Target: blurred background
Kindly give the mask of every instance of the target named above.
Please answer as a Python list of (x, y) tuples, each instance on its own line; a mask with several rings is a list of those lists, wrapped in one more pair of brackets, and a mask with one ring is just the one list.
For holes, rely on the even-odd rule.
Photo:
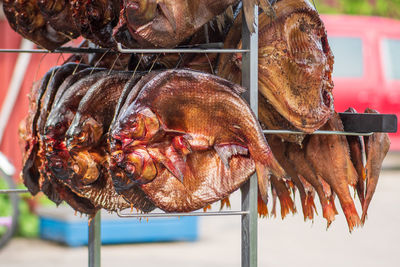
[[(392, 142), (391, 150), (385, 160), (378, 188), (370, 207), (368, 220), (365, 226), (349, 234), (344, 217), (341, 213), (327, 231), (321, 210), (314, 222), (304, 222), (300, 210), (293, 216), (289, 215), (283, 222), (280, 218), (259, 219), (258, 254), (259, 266), (368, 266), (400, 266), (397, 254), (399, 250), (400, 231), (398, 227), (400, 223), (400, 133), (390, 135)], [(368, 106), (381, 112), (400, 115), (400, 0), (314, 0), (315, 5), (324, 21), (335, 58), (334, 73), (334, 94), (336, 111), (341, 112), (351, 106), (361, 113)], [(185, 229), (185, 233), (167, 235), (163, 238), (153, 238), (171, 232), (175, 228), (148, 228), (150, 238), (137, 239), (134, 244), (106, 245), (102, 247), (102, 266), (122, 265), (173, 266), (240, 266), (240, 217), (216, 217), (191, 220), (176, 219), (173, 223), (178, 223), (178, 228)], [(41, 194), (35, 197), (25, 194), (20, 196), (18, 229), (15, 237), (0, 250), (0, 266), (7, 266), (55, 266), (87, 266), (87, 247), (84, 247), (88, 220), (75, 215), (67, 206), (54, 212), (54, 205)], [(28, 110), (27, 95), (34, 81), (39, 80), (48, 69), (63, 62), (69, 55), (65, 54), (30, 54), (0, 53), (0, 102), (2, 106), (0, 126), (0, 151), (14, 168), (13, 175), (17, 187), (23, 188), (18, 176), (21, 166), (21, 154), (18, 143), (18, 125)], [(8, 25), (0, 9), (0, 48), (34, 48), (33, 44), (23, 41)], [(71, 225), (56, 242), (42, 240), (50, 235), (54, 225), (64, 220)], [(139, 227), (157, 220), (124, 221), (120, 227), (122, 236)], [(10, 200), (0, 196), (0, 218), (10, 212), (6, 208)], [(231, 196), (232, 210), (240, 210), (240, 192)], [(105, 213), (105, 221), (123, 221)], [(64, 236), (78, 234), (77, 241), (66, 240)], [(219, 204), (215, 204), (212, 210), (219, 211)], [(4, 181), (0, 180), (0, 187), (5, 187)], [(124, 233), (124, 227), (133, 227)]]

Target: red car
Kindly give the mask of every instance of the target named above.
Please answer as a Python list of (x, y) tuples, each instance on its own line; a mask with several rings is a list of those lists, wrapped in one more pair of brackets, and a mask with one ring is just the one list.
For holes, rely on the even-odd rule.
[[(335, 86), (334, 91), (335, 107), (336, 111), (341, 112), (345, 111), (349, 106), (353, 107), (360, 113), (368, 107), (378, 110), (380, 113), (395, 114), (400, 120), (400, 20), (395, 20), (386, 18), (357, 16), (337, 15), (323, 15), (322, 18), (325, 24), (328, 34), (329, 42), (335, 58), (333, 77)], [(400, 132), (394, 134), (390, 134), (391, 142), (391, 150), (396, 150), (400, 151)]]

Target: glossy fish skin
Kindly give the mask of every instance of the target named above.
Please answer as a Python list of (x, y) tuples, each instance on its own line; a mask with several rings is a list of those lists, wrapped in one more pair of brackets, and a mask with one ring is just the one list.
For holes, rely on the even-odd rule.
[[(125, 8), (123, 12), (127, 23), (128, 28), (131, 34), (142, 46), (151, 47), (174, 47), (192, 35), (202, 26), (216, 16), (222, 13), (231, 5), (237, 2), (237, 0), (224, 0), (220, 1), (206, 0), (179, 0), (173, 1), (163, 0), (157, 1), (158, 8), (155, 16), (152, 8), (145, 11), (141, 8), (137, 8), (137, 2), (144, 2), (142, 1), (129, 1), (124, 1)], [(140, 25), (137, 17), (143, 18), (143, 12), (153, 18), (150, 22)]]
[[(172, 147), (167, 144), (164, 148), (176, 150), (171, 162), (162, 157), (162, 153), (169, 153), (158, 147), (160, 140), (170, 140), (168, 136), (171, 136), (172, 142), (177, 138), (181, 138), (187, 149), (192, 152), (204, 150), (215, 149), (227, 166), (231, 155), (239, 154), (246, 155), (248, 150), (256, 165), (261, 193), (265, 202), (267, 197), (268, 177), (273, 174), (282, 179), (286, 174), (273, 156), (263, 135), (257, 121), (248, 106), (237, 94), (241, 92), (242, 88), (227, 81), (214, 76), (187, 70), (170, 70), (156, 76), (144, 86), (139, 95), (119, 118), (111, 131), (111, 137), (122, 143), (123, 153), (120, 162), (127, 163), (125, 156), (135, 151), (135, 147), (141, 145), (146, 146), (151, 156), (155, 162), (164, 166), (179, 180), (184, 180), (185, 169), (179, 167), (187, 153), (174, 145)], [(111, 152), (116, 152), (115, 148), (111, 147)], [(135, 170), (132, 174), (140, 176)], [(237, 117), (239, 111), (243, 116)], [(152, 178), (149, 177), (147, 182), (150, 183)], [(124, 169), (128, 174), (130, 170)], [(124, 168), (123, 163), (119, 166)], [(167, 155), (167, 159), (172, 157)]]
[(113, 28), (118, 22), (121, 0), (105, 0), (91, 1), (69, 0), (71, 6), (73, 10), (72, 18), (82, 36), (103, 47), (115, 47), (116, 43), (112, 37)]
[(60, 86), (66, 78), (67, 79), (75, 71), (81, 69), (85, 67), (75, 63), (68, 63), (61, 66), (54, 72), (49, 81), (45, 92), (41, 100), (40, 107), (40, 113), (37, 121), (38, 147), (37, 155), (34, 158), (35, 163), (35, 167), (39, 170), (40, 175), (39, 182), (39, 186), (42, 191), (52, 200), (57, 203), (61, 201), (54, 192), (52, 180), (48, 179), (47, 173), (44, 170), (45, 166), (44, 165), (44, 149), (45, 147), (43, 138), (45, 125), (56, 95)]
[[(45, 143), (45, 152), (44, 156), (45, 160), (44, 164), (46, 172), (51, 178), (51, 180), (61, 184), (70, 191), (74, 196), (74, 198), (85, 198), (84, 194), (78, 194), (73, 186), (74, 178), (73, 174), (68, 167), (71, 161), (71, 157), (66, 149), (64, 138), (66, 132), (73, 118), (81, 100), (89, 89), (91, 85), (97, 82), (102, 77), (108, 73), (106, 70), (89, 68), (75, 74), (77, 81), (71, 84), (72, 81), (67, 82), (63, 87), (67, 86), (54, 106), (48, 118), (45, 129), (45, 135), (44, 139)], [(65, 200), (70, 204), (71, 198), (66, 198)], [(94, 209), (98, 209), (98, 207), (93, 205), (88, 199)]]
[(324, 124), (330, 117), (333, 111), (333, 98), (331, 93), (333, 86), (331, 75), (333, 68), (333, 56), (327, 43), (326, 32), (322, 22), (314, 8), (306, 1), (293, 1), (299, 5), (289, 9), (290, 1), (278, 1), (274, 6), (277, 18), (273, 23), (268, 23), (269, 19), (265, 15), (260, 18), (259, 63), (259, 90), (282, 116), (288, 120), (297, 128), (307, 132), (313, 132)]
[(255, 170), (255, 166), (253, 160), (245, 156), (233, 156), (229, 162), (229, 167), (225, 166), (215, 151), (211, 150), (197, 151), (188, 155), (186, 161), (188, 166), (184, 175), (183, 183), (177, 179), (167, 169), (162, 169), (155, 179), (151, 182), (140, 186), (146, 194), (155, 204), (159, 208), (168, 212), (188, 212), (202, 208), (212, 203), (225, 198), (244, 184)]
[[(107, 123), (109, 124), (113, 114), (113, 110), (108, 109), (115, 106), (121, 92), (119, 87), (132, 77), (132, 73), (122, 73), (105, 71), (101, 69), (88, 69), (84, 74), (88, 75), (74, 84), (65, 92), (50, 116), (48, 123), (47, 133), (49, 143), (48, 148), (52, 147), (54, 150), (48, 149), (47, 157), (50, 171), (55, 179), (57, 179), (79, 196), (87, 199), (96, 209), (101, 208), (114, 211), (118, 209), (126, 208), (130, 206), (122, 197), (116, 193), (110, 176), (108, 173), (107, 155), (105, 151), (104, 143), (85, 143), (85, 147), (81, 147), (82, 151), (68, 151), (66, 147), (65, 135), (77, 113), (85, 113), (87, 107), (97, 107), (96, 117), (103, 120), (105, 133), (108, 129)], [(145, 198), (144, 194), (140, 192), (135, 195), (131, 192), (131, 198), (138, 198), (137, 202), (145, 202), (141, 198)], [(100, 176), (89, 178), (87, 176), (93, 173), (93, 168)], [(80, 168), (81, 172), (75, 173), (76, 165)], [(140, 205), (145, 209), (149, 206), (145, 204)], [(99, 106), (99, 101), (106, 102)]]
[(19, 137), (23, 140), (25, 153), (23, 155), (22, 170), (21, 175), (24, 183), (32, 194), (34, 195), (38, 193), (40, 189), (39, 186), (39, 177), (40, 175), (36, 167), (34, 167), (36, 154), (38, 151), (38, 144), (37, 121), (40, 114), (40, 110), (41, 100), (46, 90), (48, 84), (51, 77), (54, 73), (60, 67), (55, 67), (48, 71), (37, 85), (34, 86), (29, 97), (29, 109), (27, 118), (25, 120), (25, 124), (26, 128)]
[[(273, 5), (276, 18), (272, 19), (264, 13), (259, 15), (259, 48), (258, 52), (259, 80), (259, 90), (277, 112), (286, 120), (296, 128), (308, 133), (312, 132), (324, 125), (333, 113), (333, 100), (332, 93), (333, 83), (331, 77), (333, 66), (333, 56), (328, 43), (324, 26), (313, 6), (308, 1), (289, 0), (280, 1)], [(218, 72), (221, 77), (231, 79), (236, 83), (240, 82), (241, 55), (222, 55), (218, 68)], [(240, 34), (241, 16), (238, 16), (225, 42), (224, 47), (241, 47)], [(259, 112), (261, 118), (261, 114), (271, 112), (271, 108), (266, 111), (263, 105)], [(271, 121), (271, 117), (265, 124)]]
[(87, 198), (96, 206), (104, 208), (108, 210), (115, 210), (129, 207), (129, 205), (114, 189), (111, 177), (108, 171), (105, 137), (114, 114), (114, 110), (118, 100), (125, 85), (132, 77), (132, 73), (128, 72), (116, 72), (109, 73), (92, 85), (80, 102), (75, 115), (65, 136), (65, 142), (70, 155), (72, 156), (70, 164), (73, 171), (73, 181), (70, 185), (74, 192)]
[(82, 99), (80, 103), (74, 118), (66, 134), (66, 143), (69, 151), (75, 150), (77, 151), (95, 147), (100, 144), (101, 139), (108, 130), (114, 115), (115, 108), (126, 83), (132, 78), (132, 72), (115, 72), (107, 75), (92, 85), (90, 89)]
[[(350, 185), (354, 186), (357, 182), (357, 174), (350, 159), (349, 151), (347, 141), (344, 136), (332, 135), (312, 135), (306, 147), (306, 158), (311, 163), (317, 174), (323, 178), (337, 195), (341, 204), (344, 213), (346, 217), (350, 232), (356, 227), (362, 225), (356, 209), (348, 187)], [(328, 122), (321, 130), (338, 131), (343, 131), (343, 126), (337, 113), (336, 112)], [(321, 162), (326, 162), (326, 164), (321, 164)]]
[(41, 13), (37, 4), (38, 0), (16, 1), (18, 0), (5, 0), (3, 8), (10, 26), (18, 33), (22, 35), (22, 36), (47, 49), (53, 50), (70, 40), (64, 35), (59, 33), (46, 21)]
[[(367, 160), (365, 170), (366, 168), (366, 190), (365, 201), (362, 207), (363, 211), (362, 216), (362, 223), (364, 223), (366, 218), (369, 205), (371, 201), (377, 185), (380, 171), (382, 166), (382, 163), (390, 147), (390, 141), (389, 137), (387, 133), (374, 133), (373, 135), (364, 137), (364, 142)], [(378, 114), (378, 111), (368, 108), (365, 111), (365, 113), (371, 113)]]
[(72, 39), (79, 37), (80, 33), (72, 19), (72, 9), (69, 0), (38, 0), (37, 4), (44, 18), (57, 32), (66, 36), (67, 38)]
[[(139, 186), (135, 182), (131, 181), (118, 165), (119, 160), (115, 153), (120, 153), (122, 149), (120, 142), (112, 139), (109, 134), (108, 147), (108, 151), (111, 151), (111, 146), (115, 150), (114, 155), (108, 156), (109, 170), (116, 192), (124, 197), (124, 199), (130, 203), (136, 208), (144, 212), (149, 212), (155, 209), (155, 206)], [(144, 85), (154, 77), (159, 72), (153, 72), (143, 76), (145, 73), (138, 73), (133, 76), (131, 80), (127, 82), (122, 92), (115, 109), (115, 114), (109, 128), (112, 129), (117, 121), (119, 120), (119, 115), (124, 113), (124, 112), (128, 107), (136, 98), (142, 87)]]
[[(364, 148), (362, 138), (361, 136), (346, 136), (349, 145), (350, 153), (351, 160), (358, 174), (358, 178), (356, 186), (357, 194), (362, 206), (363, 206), (365, 199), (365, 185), (364, 185), (366, 177), (365, 168), (365, 164), (363, 156)], [(349, 107), (345, 112), (357, 113), (355, 109)]]

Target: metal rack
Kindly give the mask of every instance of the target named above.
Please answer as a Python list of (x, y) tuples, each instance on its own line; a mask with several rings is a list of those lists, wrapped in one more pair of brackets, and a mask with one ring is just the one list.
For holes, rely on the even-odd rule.
[[(241, 267), (253, 267), (257, 266), (257, 179), (256, 174), (251, 176), (248, 182), (241, 187), (241, 211), (213, 212), (171, 213), (130, 214), (117, 211), (118, 216), (122, 218), (131, 217), (164, 217), (187, 216), (241, 216)], [(242, 49), (186, 48), (170, 49), (123, 49), (119, 43), (118, 47), (118, 53), (242, 53), (242, 85), (248, 89), (244, 96), (249, 103), (254, 113), (258, 115), (258, 10), (258, 6), (254, 6), (255, 33), (250, 33), (246, 23), (242, 23)], [(88, 263), (88, 267), (100, 267), (101, 263), (100, 257), (101, 253), (101, 236), (100, 232), (101, 224), (101, 216), (99, 211), (89, 224)], [(0, 52), (13, 53), (106, 53), (104, 52), (117, 53), (108, 49), (90, 48), (72, 48), (65, 47), (50, 51), (39, 49), (0, 49)], [(317, 131), (313, 134), (365, 135), (363, 136), (374, 134), (371, 132), (346, 132), (324, 131)], [(284, 130), (265, 130), (264, 134), (304, 134), (304, 132)], [(0, 194), (17, 193), (25, 193), (29, 190), (16, 190), (0, 190)]]

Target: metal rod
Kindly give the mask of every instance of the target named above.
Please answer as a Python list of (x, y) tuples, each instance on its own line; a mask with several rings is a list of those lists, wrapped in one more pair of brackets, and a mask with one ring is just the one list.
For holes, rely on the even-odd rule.
[(153, 213), (145, 214), (133, 213), (125, 214), (118, 210), (117, 215), (122, 218), (140, 218), (144, 217), (148, 218), (155, 217), (172, 217), (193, 216), (226, 216), (243, 215), (248, 214), (248, 211), (234, 211), (214, 212), (201, 212), (181, 213)]
[(25, 189), (1, 189), (0, 192), (0, 194), (10, 194), (14, 193), (18, 194), (29, 193), (29, 190)]
[(86, 48), (66, 47), (61, 47), (51, 51), (44, 49), (0, 49), (0, 53), (79, 53), (107, 53), (105, 52), (113, 53), (117, 53), (119, 52), (113, 50), (101, 48)]
[[(358, 133), (352, 132), (334, 131), (330, 131), (318, 130), (311, 133), (309, 134), (313, 135), (337, 135), (356, 136), (370, 136), (374, 133), (373, 132), (369, 133)], [(291, 134), (304, 135), (308, 134), (300, 131), (284, 130), (263, 130), (263, 133), (266, 134)]]
[(102, 212), (98, 211), (95, 216), (89, 223), (88, 249), (88, 266), (91, 267), (100, 267), (101, 265), (101, 213)]
[(120, 43), (119, 42), (117, 47), (119, 52), (124, 53), (246, 53), (250, 51), (247, 49), (188, 49), (181, 49), (177, 48), (171, 49), (124, 49)]
[[(257, 196), (258, 192), (257, 183), (257, 175), (255, 174), (251, 176), (249, 181), (241, 188), (242, 196), (242, 211), (246, 211), (249, 213), (241, 216), (241, 221), (241, 267), (253, 267), (257, 266), (257, 216)], [(251, 34), (248, 28), (245, 20), (245, 16), (243, 16), (242, 27), (242, 41), (244, 49), (249, 49), (250, 53), (243, 54), (242, 61), (242, 86), (249, 89), (247, 93), (243, 96), (247, 99), (255, 115), (258, 114), (258, 6), (254, 5), (254, 28), (255, 32)]]

